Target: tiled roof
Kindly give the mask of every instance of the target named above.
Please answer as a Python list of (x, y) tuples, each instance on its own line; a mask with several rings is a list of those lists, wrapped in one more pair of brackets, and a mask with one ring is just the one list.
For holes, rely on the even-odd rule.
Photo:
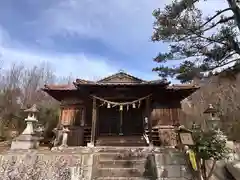
[(69, 84), (57, 85), (51, 84), (53, 85), (45, 85), (43, 89), (44, 90), (76, 90), (77, 88), (73, 85), (75, 84)]
[(138, 85), (162, 85), (160, 84), (164, 85), (168, 85), (168, 83), (164, 81), (147, 81), (145, 82), (138, 83), (126, 82), (118, 82), (120, 83), (116, 82), (102, 83), (95, 82), (97, 83), (77, 83), (76, 81), (76, 86), (79, 85), (84, 85), (95, 86), (93, 85), (100, 86), (116, 86), (120, 85), (118, 86), (125, 85), (135, 86)]
[(156, 80), (148, 81), (140, 79), (134, 76), (128, 74), (124, 72), (121, 72), (117, 73), (102, 79), (98, 81), (88, 81), (80, 79), (77, 79), (75, 83), (76, 87), (78, 85), (105, 85), (109, 86), (124, 85), (144, 85), (157, 84), (168, 85), (169, 83), (165, 80)]
[(81, 79), (76, 79), (76, 80), (73, 84), (57, 85), (47, 85), (42, 89), (45, 90), (76, 90), (78, 86), (120, 86), (125, 85), (129, 86), (150, 85), (161, 85), (166, 86), (167, 89), (172, 90), (170, 89), (175, 90), (194, 89), (198, 89), (199, 87), (193, 84), (181, 84), (169, 85), (170, 83), (166, 80), (164, 79), (148, 81), (143, 80), (128, 74), (124, 72), (121, 72), (117, 73), (102, 79), (98, 81), (92, 81)]
[(188, 89), (199, 89), (200, 87), (196, 85), (192, 84), (174, 84), (169, 86), (168, 85), (167, 89), (179, 90)]
[(95, 82), (94, 81), (90, 81), (82, 79), (76, 79), (75, 85), (76, 84), (95, 84)]

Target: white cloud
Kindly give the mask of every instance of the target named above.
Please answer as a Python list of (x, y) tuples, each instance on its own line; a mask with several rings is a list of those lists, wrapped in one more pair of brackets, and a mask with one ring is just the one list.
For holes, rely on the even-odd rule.
[[(54, 41), (50, 38), (55, 35), (64, 36), (68, 39), (68, 36), (84, 36), (101, 39), (105, 43), (114, 48), (125, 53), (133, 54), (135, 49), (144, 49), (146, 43), (150, 38), (152, 29), (151, 14), (153, 9), (159, 7), (163, 2), (159, 3), (159, 0), (153, 0), (149, 1), (141, 0), (137, 1), (133, 0), (112, 0), (100, 1), (86, 0), (82, 1), (72, 0), (60, 0), (52, 6), (41, 13), (40, 17), (31, 22), (23, 22), (29, 25), (30, 33), (34, 33), (36, 38), (36, 42), (46, 47), (53, 47)], [(104, 57), (93, 56), (84, 52), (74, 53), (49, 53), (34, 49), (30, 46), (26, 46), (23, 42), (16, 42), (10, 37), (7, 31), (3, 29), (0, 24), (0, 57), (4, 62), (4, 67), (8, 67), (13, 62), (22, 62), (28, 65), (36, 65), (43, 61), (49, 62), (56, 70), (57, 74), (62, 76), (71, 74), (79, 78), (94, 79), (106, 76), (119, 70), (120, 68), (108, 63), (109, 61)], [(144, 73), (140, 70), (135, 70), (123, 68), (127, 72), (145, 79), (154, 79), (158, 77), (155, 73), (151, 73), (151, 68), (148, 73)]]
[(6, 48), (1, 47), (1, 58), (4, 62), (4, 67), (7, 68), (14, 62), (21, 62), (29, 66), (39, 65), (43, 62), (49, 63), (58, 76), (67, 76), (71, 74), (75, 77), (85, 78), (88, 79), (93, 79), (100, 76), (101, 77), (107, 74), (115, 72), (116, 68), (107, 64), (105, 59), (96, 57), (90, 57), (86, 55), (82, 54), (66, 54), (62, 55), (54, 54), (45, 54), (38, 52), (30, 52), (21, 50)]
[(149, 41), (152, 33), (152, 21), (153, 23), (152, 11), (157, 8), (163, 5), (164, 1), (154, 0), (149, 1), (141, 0), (136, 1), (134, 0), (104, 0), (106, 1), (98, 0), (86, 0), (82, 1), (74, 0), (69, 0), (65, 1), (61, 1), (43, 12), (39, 19), (31, 23), (36, 29), (41, 26), (46, 27), (39, 32), (39, 36), (47, 36), (51, 37), (54, 35), (61, 35), (65, 34), (65, 36), (85, 36), (100, 39), (108, 45), (125, 53), (130, 53), (129, 49), (130, 47), (132, 52), (139, 50)]
[[(71, 74), (73, 77), (94, 80), (102, 78), (109, 75), (117, 72), (120, 68), (113, 65), (109, 64), (107, 59), (103, 57), (100, 57), (89, 55), (82, 53), (77, 54), (65, 53), (64, 54), (60, 53), (50, 53), (35, 51), (32, 49), (28, 49), (22, 45), (18, 46), (19, 48), (14, 47), (18, 43), (14, 43), (8, 33), (4, 29), (0, 27), (0, 58), (3, 62), (3, 68), (6, 69), (10, 67), (12, 63), (22, 63), (27, 66), (32, 66), (41, 64), (42, 62), (46, 62), (51, 66), (58, 76), (67, 76)], [(154, 74), (148, 73), (143, 73), (140, 71), (125, 69), (128, 72), (145, 79), (152, 79), (155, 77)]]
[[(78, 54), (46, 54), (38, 52), (31, 52), (22, 50), (0, 47), (1, 57), (3, 61), (4, 68), (9, 68), (12, 63), (22, 63), (27, 66), (39, 65), (43, 62), (47, 63), (51, 66), (58, 76), (62, 77), (71, 75), (76, 78), (80, 78), (92, 80), (96, 80), (112, 74), (117, 72), (121, 69), (107, 63), (107, 60), (101, 57), (94, 57), (86, 55), (82, 53)], [(149, 73), (143, 72), (139, 70), (124, 69), (126, 72), (144, 79), (149, 80), (156, 79), (158, 78), (156, 74), (149, 71)]]
[(114, 66), (107, 64), (106, 59), (99, 57), (93, 57), (89, 55), (85, 55), (84, 53), (74, 54), (66, 54), (46, 53), (38, 51), (34, 51), (33, 49), (25, 47), (19, 43), (12, 40), (7, 31), (0, 27), (0, 58), (3, 62), (3, 68), (7, 68), (13, 63), (19, 62), (24, 64), (28, 66), (32, 66), (41, 64), (42, 62), (46, 62), (50, 64), (54, 69), (59, 76), (67, 76), (70, 74), (77, 77), (77, 76), (88, 79), (92, 79), (97, 77), (106, 75), (106, 74), (115, 72), (116, 68)]

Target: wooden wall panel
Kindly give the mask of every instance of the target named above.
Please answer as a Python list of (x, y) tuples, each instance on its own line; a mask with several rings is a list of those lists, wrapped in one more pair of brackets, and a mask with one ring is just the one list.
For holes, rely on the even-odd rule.
[(76, 126), (84, 126), (85, 124), (85, 113), (86, 115), (85, 107), (81, 106), (82, 107), (77, 107), (75, 110), (74, 122), (73, 125)]
[(175, 125), (179, 123), (179, 121), (180, 117), (178, 116), (180, 116), (179, 113), (181, 109), (179, 108), (173, 108), (172, 111), (172, 117), (173, 125)]
[(84, 128), (82, 127), (70, 127), (69, 130), (70, 130), (68, 140), (68, 145), (71, 146), (83, 146), (84, 144)]
[(164, 125), (174, 125), (178, 123), (179, 121), (179, 112), (180, 108), (176, 107), (168, 107), (161, 105), (154, 105), (151, 112), (150, 118), (152, 122), (153, 126)]

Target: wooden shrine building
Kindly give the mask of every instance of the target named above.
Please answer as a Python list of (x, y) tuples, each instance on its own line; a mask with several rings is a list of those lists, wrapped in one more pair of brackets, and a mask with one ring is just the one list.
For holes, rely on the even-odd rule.
[(61, 113), (59, 123), (70, 128), (68, 144), (71, 146), (83, 146), (89, 143), (96, 146), (101, 145), (117, 145), (124, 144), (130, 146), (147, 145), (147, 142), (157, 146), (164, 144), (171, 145), (172, 137), (171, 133), (175, 125), (179, 125), (179, 114), (181, 107), (180, 102), (199, 88), (193, 85), (170, 85), (170, 83), (162, 80), (150, 81), (143, 80), (123, 72), (120, 72), (95, 82), (86, 80), (78, 79), (71, 85), (45, 85), (43, 90), (61, 103)]

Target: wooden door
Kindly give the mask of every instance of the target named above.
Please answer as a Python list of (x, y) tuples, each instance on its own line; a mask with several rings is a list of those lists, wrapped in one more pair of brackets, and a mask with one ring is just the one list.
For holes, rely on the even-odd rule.
[(120, 114), (119, 109), (115, 108), (111, 108), (101, 107), (99, 108), (98, 125), (98, 131), (100, 136), (109, 135), (119, 135), (120, 129)]
[(123, 123), (122, 125), (123, 131), (123, 135), (138, 135), (143, 134), (143, 121), (142, 110), (139, 108), (132, 109), (134, 108), (128, 110), (124, 110), (123, 113), (123, 120), (122, 118)]

